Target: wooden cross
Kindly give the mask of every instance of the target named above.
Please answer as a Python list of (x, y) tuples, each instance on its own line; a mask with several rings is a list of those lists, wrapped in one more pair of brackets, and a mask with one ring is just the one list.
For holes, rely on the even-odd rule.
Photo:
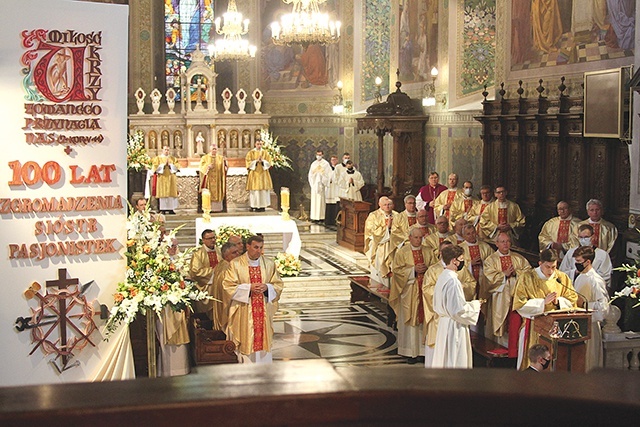
[[(66, 298), (61, 298), (58, 300), (59, 304), (60, 345), (66, 350), (67, 340), (67, 316)], [(57, 287), (60, 289), (66, 289), (70, 285), (78, 285), (79, 281), (77, 278), (73, 279), (67, 279), (67, 268), (62, 268), (58, 270), (58, 280), (50, 280), (46, 281), (46, 288)], [(67, 360), (67, 356), (63, 355), (63, 366), (66, 366)]]

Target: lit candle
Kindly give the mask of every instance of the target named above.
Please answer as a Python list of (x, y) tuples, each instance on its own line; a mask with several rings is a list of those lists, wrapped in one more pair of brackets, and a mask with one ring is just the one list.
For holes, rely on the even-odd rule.
[(289, 188), (285, 187), (281, 187), (281, 204), (282, 208), (289, 208), (290, 206), (290, 193)]
[(202, 203), (203, 211), (208, 212), (210, 211), (211, 207), (210, 191), (206, 188), (202, 190)]

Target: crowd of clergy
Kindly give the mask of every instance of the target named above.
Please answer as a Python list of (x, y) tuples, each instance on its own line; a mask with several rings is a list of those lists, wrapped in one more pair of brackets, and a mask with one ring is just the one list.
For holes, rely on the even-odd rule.
[(608, 312), (612, 265), (609, 254), (617, 237), (617, 227), (602, 218), (603, 206), (599, 200), (591, 199), (586, 206), (589, 218), (581, 220), (573, 216), (568, 203), (562, 201), (557, 204), (558, 215), (545, 223), (539, 235), (539, 262), (535, 267), (514, 250), (526, 221), (518, 204), (509, 200), (507, 187), (482, 185), (479, 199), (474, 195), (472, 182), (466, 181), (459, 189), (457, 174), (449, 174), (447, 186), (440, 185), (438, 173), (432, 172), (427, 183), (418, 194), (404, 197), (404, 211), (397, 212), (391, 199), (384, 197), (379, 198), (379, 208), (369, 215), (365, 224), (365, 252), (370, 265), (371, 284), (382, 292), (389, 292), (389, 303), (396, 315), (398, 351), (411, 364), (423, 362), (426, 368), (471, 368), (473, 363), (470, 335), (474, 333), (499, 344), (521, 370), (527, 369), (532, 362), (545, 363), (540, 349), (532, 350), (533, 362), (527, 356), (529, 349), (538, 342), (538, 336), (529, 325), (533, 318), (546, 312), (586, 306), (592, 310), (592, 337), (587, 343), (587, 370), (603, 365), (600, 323)]

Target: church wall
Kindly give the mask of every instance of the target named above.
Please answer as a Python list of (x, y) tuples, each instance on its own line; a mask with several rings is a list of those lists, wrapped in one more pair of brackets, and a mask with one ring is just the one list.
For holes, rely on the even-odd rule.
[[(629, 201), (630, 213), (635, 216), (630, 217), (630, 225), (637, 227), (640, 223), (640, 116), (637, 114), (633, 114), (633, 131), (632, 142), (629, 148), (631, 169), (630, 186), (630, 199)], [(640, 46), (640, 8), (636, 7), (636, 21), (635, 44), (636, 47)], [(633, 111), (636, 112), (640, 111), (640, 94), (636, 93), (633, 96)], [(640, 55), (636, 55), (634, 60), (635, 70), (640, 69)]]

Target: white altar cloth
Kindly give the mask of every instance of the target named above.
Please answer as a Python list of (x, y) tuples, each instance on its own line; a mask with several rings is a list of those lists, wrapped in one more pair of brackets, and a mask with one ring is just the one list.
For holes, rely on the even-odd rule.
[(249, 229), (252, 233), (271, 234), (283, 234), (283, 250), (299, 258), (301, 247), (301, 241), (295, 220), (284, 221), (279, 215), (249, 215), (244, 216), (211, 217), (210, 223), (205, 223), (202, 217), (196, 218), (196, 245), (197, 245), (202, 233), (205, 229), (211, 229), (215, 231), (219, 227), (223, 225), (242, 227)]

